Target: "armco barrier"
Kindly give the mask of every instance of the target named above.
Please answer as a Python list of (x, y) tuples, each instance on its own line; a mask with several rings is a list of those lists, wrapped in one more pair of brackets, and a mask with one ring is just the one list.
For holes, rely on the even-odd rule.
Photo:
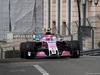
[(92, 49), (94, 50), (83, 51), (82, 50), (80, 54), (82, 55), (80, 56), (85, 55), (90, 55), (91, 56), (100, 54), (100, 49)]

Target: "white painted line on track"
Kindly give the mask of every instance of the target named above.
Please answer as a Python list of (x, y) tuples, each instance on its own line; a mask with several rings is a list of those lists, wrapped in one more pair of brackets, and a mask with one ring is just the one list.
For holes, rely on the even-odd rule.
[(48, 75), (50, 74), (46, 72), (48, 71), (46, 71), (41, 67), (38, 65), (33, 65), (38, 71), (42, 73), (42, 75)]
[(84, 73), (87, 75), (100, 75), (100, 73)]

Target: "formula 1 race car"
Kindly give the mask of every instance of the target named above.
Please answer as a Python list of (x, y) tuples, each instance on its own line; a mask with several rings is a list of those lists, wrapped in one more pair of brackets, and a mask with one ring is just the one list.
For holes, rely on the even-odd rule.
[(60, 40), (62, 41), (57, 41), (58, 39), (56, 34), (52, 34), (50, 31), (50, 28), (47, 28), (45, 34), (40, 37), (39, 41), (22, 42), (20, 45), (20, 50), (21, 58), (33, 58), (37, 56), (48, 56), (46, 57), (51, 56), (70, 56), (74, 58), (79, 58), (80, 56), (80, 49), (78, 41), (66, 41)]

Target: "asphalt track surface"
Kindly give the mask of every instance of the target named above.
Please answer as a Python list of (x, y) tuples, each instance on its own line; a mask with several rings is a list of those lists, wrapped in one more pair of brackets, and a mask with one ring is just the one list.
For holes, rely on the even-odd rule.
[(100, 75), (100, 56), (81, 56), (81, 57), (76, 59), (68, 57), (58, 58), (43, 58), (39, 57), (34, 59), (22, 59), (18, 58), (8, 59), (4, 59), (0, 60), (0, 75)]

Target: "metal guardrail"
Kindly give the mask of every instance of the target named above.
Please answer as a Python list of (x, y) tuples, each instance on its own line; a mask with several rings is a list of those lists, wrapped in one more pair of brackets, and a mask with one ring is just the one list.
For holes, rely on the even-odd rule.
[(91, 55), (89, 56), (98, 55), (99, 54), (100, 56), (100, 49), (92, 49), (94, 50), (82, 51), (81, 50), (81, 55)]

